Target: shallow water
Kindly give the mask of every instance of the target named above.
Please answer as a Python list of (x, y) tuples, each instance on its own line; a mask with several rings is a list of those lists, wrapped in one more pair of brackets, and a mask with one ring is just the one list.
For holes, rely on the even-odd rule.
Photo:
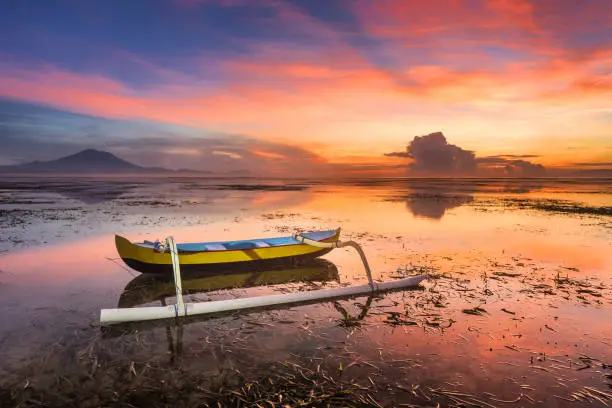
[[(301, 367), (309, 378), (322, 373), (338, 386), (356, 383), (381, 404), (504, 406), (588, 406), (612, 402), (612, 296), (612, 180), (383, 180), (349, 181), (218, 179), (113, 179), (7, 179), (0, 183), (0, 403), (63, 406), (77, 396), (85, 407), (114, 403), (153, 404), (155, 393), (178, 394), (183, 405), (195, 406), (218, 397), (222, 391)], [(98, 326), (100, 308), (116, 308), (126, 286), (139, 275), (118, 261), (112, 234), (118, 233), (134, 240), (154, 239), (172, 235), (179, 241), (209, 241), (289, 235), (297, 230), (327, 229), (342, 226), (342, 239), (353, 239), (363, 245), (377, 281), (425, 272), (435, 275), (421, 289), (276, 309), (190, 320), (178, 326), (165, 321), (105, 330)], [(338, 273), (330, 278), (318, 268), (307, 272), (316, 282), (295, 282), (188, 294), (192, 302), (365, 283), (367, 279), (358, 256), (349, 249), (337, 249), (324, 257)], [(150, 305), (160, 305), (160, 297), (140, 299)], [(185, 392), (185, 380), (200, 387)]]

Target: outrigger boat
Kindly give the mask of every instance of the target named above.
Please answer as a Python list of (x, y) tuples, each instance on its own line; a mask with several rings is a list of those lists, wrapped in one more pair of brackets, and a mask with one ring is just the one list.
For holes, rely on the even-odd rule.
[[(183, 271), (187, 272), (202, 271), (215, 271), (240, 268), (268, 268), (280, 265), (296, 264), (302, 261), (322, 256), (329, 252), (332, 248), (322, 248), (303, 244), (291, 236), (283, 237), (254, 239), (235, 241), (194, 243), (177, 244), (179, 262)], [(115, 239), (117, 251), (124, 262), (132, 268), (142, 273), (167, 274), (172, 274), (173, 269), (171, 256), (165, 247), (165, 243), (146, 241), (134, 243), (116, 234)], [(338, 240), (340, 232), (340, 228), (333, 230), (308, 232), (303, 234), (304, 238), (323, 243), (334, 242)]]
[[(240, 241), (231, 241), (249, 247), (233, 248), (227, 243), (223, 243), (222, 247), (203, 248), (201, 244), (186, 244), (180, 251), (173, 237), (167, 237), (164, 243), (145, 243), (131, 246), (131, 252), (120, 252), (127, 264), (131, 260), (147, 260), (161, 271), (167, 271), (169, 259), (173, 274), (176, 297), (176, 305), (107, 309), (101, 310), (100, 319), (101, 323), (105, 324), (173, 318), (195, 315), (204, 315), (273, 306), (297, 304), (321, 300), (355, 296), (377, 292), (402, 289), (416, 286), (429, 276), (425, 274), (382, 283), (374, 282), (368, 262), (362, 248), (355, 241), (342, 241), (338, 240), (340, 229), (335, 230), (306, 233), (283, 238), (279, 241), (269, 240), (261, 240), (270, 246), (258, 247), (254, 240)], [(310, 258), (322, 255), (333, 249), (352, 246), (359, 254), (366, 270), (369, 284), (364, 285), (306, 291), (295, 293), (193, 303), (183, 303), (183, 281), (181, 275), (181, 263), (188, 265), (201, 265), (203, 260), (209, 259), (209, 264), (226, 265), (234, 265), (239, 262), (249, 262), (284, 259), (289, 261), (293, 257), (303, 257)], [(237, 252), (231, 257), (227, 258), (220, 256), (226, 252)], [(189, 256), (200, 254), (197, 261)], [(208, 253), (212, 258), (207, 258)]]

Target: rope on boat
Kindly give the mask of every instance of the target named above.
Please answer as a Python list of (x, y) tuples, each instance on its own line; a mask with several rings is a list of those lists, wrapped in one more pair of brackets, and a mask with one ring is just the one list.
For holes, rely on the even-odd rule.
[(127, 268), (122, 264), (121, 264), (117, 261), (121, 259), (122, 258), (113, 258), (107, 257), (104, 259), (108, 260), (112, 262), (129, 273), (132, 277), (136, 277), (137, 276), (132, 270)]
[(293, 238), (297, 240), (298, 242), (316, 247), (323, 248), (338, 248), (350, 246), (356, 249), (360, 256), (365, 268), (370, 286), (373, 291), (376, 290), (371, 271), (365, 254), (363, 250), (359, 244), (353, 241), (344, 241), (337, 240), (333, 242), (325, 242), (317, 241), (307, 238), (300, 234), (294, 234)]
[(187, 316), (187, 307), (183, 300), (182, 291), (182, 282), (180, 270), (180, 264), (179, 260), (178, 251), (174, 238), (170, 236), (166, 238), (166, 242), (167, 248), (171, 255), (172, 262), (174, 275), (174, 279), (176, 294), (176, 300), (175, 309), (176, 317), (183, 316)]

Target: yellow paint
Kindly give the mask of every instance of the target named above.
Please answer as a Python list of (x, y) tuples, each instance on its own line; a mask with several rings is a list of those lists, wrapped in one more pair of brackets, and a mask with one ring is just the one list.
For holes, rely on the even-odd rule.
[[(181, 265), (198, 265), (241, 262), (246, 262), (260, 260), (268, 260), (306, 255), (314, 253), (322, 249), (304, 244), (290, 245), (276, 246), (261, 248), (234, 250), (208, 251), (189, 253), (179, 253), (179, 260)], [(158, 265), (172, 265), (170, 253), (159, 253), (150, 248), (138, 246), (123, 237), (116, 235), (115, 240), (117, 250), (121, 258), (126, 259), (133, 259), (144, 263)], [(339, 239), (340, 229), (339, 227), (335, 234), (331, 237), (321, 242), (333, 242)]]

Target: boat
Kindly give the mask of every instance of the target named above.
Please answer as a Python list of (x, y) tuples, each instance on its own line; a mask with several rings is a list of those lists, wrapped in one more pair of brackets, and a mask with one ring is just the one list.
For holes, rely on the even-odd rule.
[[(322, 248), (306, 244), (298, 240), (293, 236), (253, 239), (234, 241), (228, 241), (176, 244), (178, 252), (178, 258), (182, 272), (215, 271), (242, 267), (249, 268), (268, 268), (280, 265), (294, 265), (306, 260), (319, 257), (330, 251), (334, 248)], [(173, 271), (171, 255), (160, 241), (153, 242), (149, 241), (134, 243), (121, 236), (115, 235), (115, 242), (118, 253), (126, 265), (142, 273), (171, 275)], [(305, 238), (322, 243), (336, 242), (340, 233), (339, 229), (307, 232), (302, 234)]]
[[(148, 253), (151, 259), (156, 260), (163, 266), (165, 258), (157, 258), (157, 256), (168, 255), (170, 259), (176, 298), (176, 303), (172, 305), (164, 305), (165, 299), (160, 306), (131, 307), (111, 309), (102, 309), (100, 315), (100, 324), (109, 325), (120, 323), (188, 317), (195, 315), (204, 315), (211, 316), (226, 312), (251, 310), (260, 308), (302, 304), (315, 301), (320, 301), (416, 287), (424, 280), (429, 278), (429, 274), (424, 274), (381, 283), (375, 282), (364, 252), (360, 245), (353, 241), (339, 241), (339, 228), (338, 230), (299, 233), (287, 238), (282, 238), (284, 243), (274, 246), (261, 248), (261, 250), (269, 250), (278, 249), (283, 258), (290, 259), (295, 256), (316, 257), (335, 248), (353, 247), (360, 256), (367, 274), (368, 284), (290, 293), (203, 302), (184, 302), (181, 269), (181, 252), (173, 237), (167, 237), (163, 244), (154, 243), (135, 246), (141, 251)], [(276, 259), (270, 252), (265, 260), (259, 253), (257, 258), (233, 258), (235, 262), (229, 262), (229, 258), (218, 258), (217, 264), (227, 265), (241, 262), (248, 265), (250, 261), (262, 261)], [(240, 251), (245, 252), (255, 251), (260, 248), (229, 249), (225, 249), (211, 252)], [(184, 259), (189, 259), (190, 251), (182, 252)], [(253, 240), (233, 242), (254, 244)], [(200, 244), (196, 244), (197, 250), (201, 249)], [(204, 251), (202, 256), (208, 252)]]
[[(202, 274), (198, 273), (182, 274), (182, 294), (194, 294), (213, 291), (274, 285), (302, 282), (324, 282), (339, 281), (338, 269), (333, 263), (324, 259), (312, 259), (294, 267), (282, 267), (264, 270), (257, 268), (247, 271), (240, 269), (236, 271), (229, 270), (222, 273), (210, 273)], [(119, 296), (118, 308), (128, 308), (159, 301), (165, 306), (165, 298), (176, 296), (174, 279), (170, 276), (161, 276), (149, 274), (141, 274), (132, 279), (125, 287), (123, 293)]]

